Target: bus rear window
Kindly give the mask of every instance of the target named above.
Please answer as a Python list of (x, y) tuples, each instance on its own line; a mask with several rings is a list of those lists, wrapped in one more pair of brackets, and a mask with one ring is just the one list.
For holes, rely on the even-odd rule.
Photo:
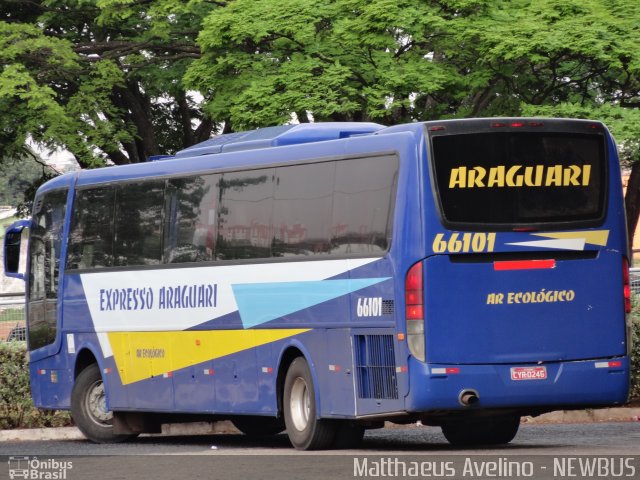
[(493, 227), (499, 229), (526, 227), (562, 228), (564, 224), (596, 225), (603, 217), (606, 185), (604, 136), (597, 134), (554, 132), (497, 132), (485, 131), (468, 133), (439, 135), (432, 138), (432, 159), (443, 220), (447, 227), (468, 229)]

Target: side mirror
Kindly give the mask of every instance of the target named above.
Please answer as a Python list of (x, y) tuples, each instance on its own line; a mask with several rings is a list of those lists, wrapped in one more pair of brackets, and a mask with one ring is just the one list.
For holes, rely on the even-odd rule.
[(31, 221), (27, 220), (19, 220), (8, 227), (5, 234), (4, 247), (4, 266), (5, 276), (24, 280), (25, 278), (24, 272), (20, 272), (22, 235), (24, 229), (29, 227)]

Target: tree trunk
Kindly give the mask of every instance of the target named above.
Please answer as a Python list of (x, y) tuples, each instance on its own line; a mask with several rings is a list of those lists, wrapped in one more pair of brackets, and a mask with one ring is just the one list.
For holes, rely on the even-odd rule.
[(182, 143), (183, 149), (196, 143), (193, 129), (191, 123), (191, 117), (185, 91), (179, 90), (175, 96), (178, 113), (176, 116), (180, 124), (182, 132)]
[(633, 239), (640, 215), (640, 162), (634, 162), (631, 167), (631, 171), (628, 180), (625, 197), (625, 203), (628, 231), (629, 247), (631, 251), (633, 248)]

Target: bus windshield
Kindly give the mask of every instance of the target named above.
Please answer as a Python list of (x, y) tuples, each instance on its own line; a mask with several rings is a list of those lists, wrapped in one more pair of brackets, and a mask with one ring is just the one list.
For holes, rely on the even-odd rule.
[(584, 226), (594, 226), (603, 219), (605, 204), (605, 151), (603, 135), (570, 132), (524, 131), (495, 131), (479, 131), (437, 135), (432, 137), (432, 159), (438, 190), (442, 217), (448, 227), (473, 228), (492, 226), (498, 229), (507, 229), (530, 226), (543, 226), (547, 228), (563, 228), (563, 224), (579, 222)]

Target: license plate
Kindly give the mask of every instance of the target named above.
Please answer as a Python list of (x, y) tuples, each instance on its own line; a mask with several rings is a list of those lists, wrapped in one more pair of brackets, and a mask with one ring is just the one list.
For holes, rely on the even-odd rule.
[(511, 379), (516, 381), (521, 380), (543, 380), (547, 378), (547, 372), (546, 367), (515, 367), (511, 369)]

